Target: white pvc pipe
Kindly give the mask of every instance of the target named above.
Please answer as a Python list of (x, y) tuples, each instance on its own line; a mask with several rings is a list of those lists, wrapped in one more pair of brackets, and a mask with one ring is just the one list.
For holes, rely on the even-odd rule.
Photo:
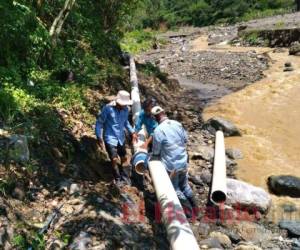
[(140, 95), (139, 94), (138, 81), (134, 59), (131, 55), (130, 58), (130, 82), (132, 87), (131, 92), (131, 98), (133, 102), (132, 108), (133, 118), (134, 123), (137, 117), (141, 109)]
[(163, 220), (167, 230), (168, 239), (173, 250), (198, 250), (199, 248), (198, 244), (187, 220), (183, 209), (171, 182), (170, 178), (166, 171), (164, 166), (161, 161), (149, 161), (149, 168), (155, 189), (157, 198), (160, 204), (162, 215)]
[[(159, 161), (149, 161), (149, 169), (156, 192), (157, 198), (160, 204), (163, 219), (166, 226), (169, 241), (173, 250), (180, 250), (184, 249), (193, 250), (198, 250), (199, 247), (182, 208), (169, 176), (163, 164)], [(141, 108), (136, 70), (134, 58), (130, 56), (130, 80), (132, 88), (131, 95), (133, 102), (132, 110), (133, 114), (133, 122), (137, 118)], [(145, 150), (139, 147), (146, 141), (145, 129), (142, 129), (138, 134), (138, 142), (134, 146), (134, 152), (140, 152)]]
[(223, 204), (226, 200), (227, 196), (226, 175), (226, 160), (225, 151), (224, 136), (222, 131), (217, 131), (216, 133), (215, 144), (214, 165), (213, 169), (212, 184), (210, 199), (215, 205), (219, 205)]

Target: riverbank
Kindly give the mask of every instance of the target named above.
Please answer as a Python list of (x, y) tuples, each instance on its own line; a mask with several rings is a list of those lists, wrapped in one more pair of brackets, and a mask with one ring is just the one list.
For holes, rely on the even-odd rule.
[[(297, 166), (299, 162), (298, 154), (300, 145), (297, 140), (299, 129), (297, 125), (300, 110), (297, 95), (299, 88), (299, 57), (288, 56), (288, 49), (277, 49), (257, 47), (228, 46), (226, 31), (232, 29), (237, 30), (238, 26), (232, 27), (217, 28), (198, 30), (198, 36), (180, 36), (180, 32), (170, 38), (171, 45), (159, 51), (150, 52), (139, 56), (138, 60), (144, 63), (150, 62), (158, 66), (162, 71), (179, 80), (180, 84), (184, 87), (187, 101), (191, 95), (197, 99), (203, 113), (201, 121), (205, 121), (212, 117), (218, 116), (223, 117), (233, 122), (242, 131), (243, 137), (230, 137), (226, 139), (226, 147), (231, 148), (237, 148), (241, 150), (244, 156), (242, 160), (237, 160), (237, 164), (234, 168), (233, 176), (239, 179), (263, 188), (268, 191), (266, 179), (271, 175), (289, 174), (300, 177)], [(276, 223), (282, 219), (297, 219), (299, 198), (279, 197), (272, 195), (273, 205), (266, 218), (257, 222), (263, 225), (284, 237), (284, 231), (277, 230)], [(201, 177), (211, 171), (211, 164), (207, 161), (192, 161), (191, 173)], [(274, 20), (280, 21), (280, 17), (264, 20), (268, 26), (275, 26)], [(198, 145), (190, 145), (190, 152), (201, 150)], [(288, 25), (298, 25), (289, 17), (287, 21)], [(211, 43), (212, 37), (217, 37), (220, 44)], [(259, 26), (261, 22), (257, 21), (249, 24), (255, 27)], [(209, 140), (202, 145), (211, 147), (213, 143)], [(287, 205), (297, 209), (291, 211), (286, 210)], [(282, 249), (292, 249), (291, 245), (285, 245)], [(288, 71), (284, 70), (291, 65), (293, 69)], [(279, 246), (277, 241), (273, 247), (272, 249)]]

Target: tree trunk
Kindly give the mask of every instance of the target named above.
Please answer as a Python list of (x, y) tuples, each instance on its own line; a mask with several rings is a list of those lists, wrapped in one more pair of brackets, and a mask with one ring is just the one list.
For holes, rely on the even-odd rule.
[(53, 42), (55, 42), (60, 33), (62, 29), (62, 27), (72, 8), (76, 0), (66, 0), (64, 6), (61, 10), (58, 15), (54, 20), (50, 29), (49, 33), (51, 38), (52, 38)]
[(296, 4), (296, 10), (299, 11), (300, 11), (300, 0), (295, 0)]

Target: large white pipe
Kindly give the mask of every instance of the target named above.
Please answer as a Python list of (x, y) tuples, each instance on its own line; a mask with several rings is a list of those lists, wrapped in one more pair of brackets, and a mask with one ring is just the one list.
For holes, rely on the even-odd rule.
[(217, 131), (216, 134), (215, 143), (215, 147), (214, 164), (213, 168), (212, 185), (210, 199), (215, 205), (219, 205), (223, 204), (226, 200), (227, 195), (226, 176), (226, 160), (225, 151), (224, 136), (222, 131)]
[(136, 70), (135, 62), (133, 57), (131, 55), (130, 58), (130, 81), (132, 89), (131, 90), (131, 98), (133, 102), (132, 108), (133, 118), (134, 123), (136, 119), (137, 118), (139, 113), (141, 109), (140, 94), (139, 96), (138, 80)]
[(168, 238), (172, 249), (175, 250), (198, 250), (199, 248), (198, 244), (187, 220), (184, 211), (182, 207), (168, 175), (166, 171), (164, 166), (161, 161), (149, 161), (149, 167), (150, 173), (152, 178), (157, 198), (160, 204), (162, 216), (164, 223), (166, 227)]
[[(173, 250), (181, 250), (185, 249), (192, 250), (198, 250), (199, 248), (196, 240), (184, 213), (176, 193), (171, 182), (168, 174), (163, 164), (159, 161), (150, 161), (148, 166), (156, 192), (157, 198), (160, 204), (162, 217), (166, 226), (168, 238), (171, 246)], [(132, 86), (131, 97), (133, 101), (132, 111), (133, 113), (133, 122), (137, 118), (141, 108), (138, 86), (138, 82), (134, 58), (130, 56), (130, 81)], [(135, 154), (142, 154), (148, 152), (139, 147), (144, 143), (146, 138), (144, 128), (138, 133), (138, 142), (134, 146), (134, 150)], [(143, 173), (144, 166), (143, 162), (136, 161), (135, 170), (141, 174)]]

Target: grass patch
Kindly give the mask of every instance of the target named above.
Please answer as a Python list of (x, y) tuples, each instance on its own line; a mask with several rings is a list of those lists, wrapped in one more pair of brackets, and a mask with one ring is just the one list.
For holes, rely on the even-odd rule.
[(146, 51), (152, 48), (155, 43), (164, 43), (164, 41), (158, 41), (156, 37), (158, 33), (157, 31), (145, 30), (135, 30), (137, 31), (133, 31), (126, 33), (120, 44), (123, 51), (130, 52), (128, 53), (134, 54), (138, 54), (138, 53)]
[(286, 8), (282, 8), (278, 9), (274, 9), (258, 10), (252, 10), (249, 12), (248, 12), (241, 17), (239, 21), (249, 21), (251, 20), (263, 18), (278, 15), (287, 14), (292, 12), (292, 9)]

